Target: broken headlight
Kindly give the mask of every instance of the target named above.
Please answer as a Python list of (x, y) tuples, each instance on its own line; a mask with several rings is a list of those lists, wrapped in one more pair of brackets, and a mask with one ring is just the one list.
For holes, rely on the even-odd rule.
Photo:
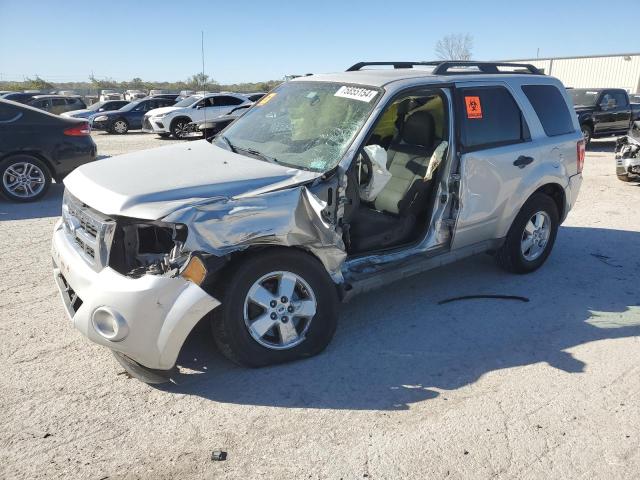
[(113, 239), (109, 260), (110, 267), (122, 274), (137, 277), (147, 274), (162, 274), (180, 267), (188, 258), (188, 253), (183, 252), (183, 246), (187, 236), (187, 227), (182, 224), (174, 224), (155, 221), (151, 222), (128, 220), (118, 220)]

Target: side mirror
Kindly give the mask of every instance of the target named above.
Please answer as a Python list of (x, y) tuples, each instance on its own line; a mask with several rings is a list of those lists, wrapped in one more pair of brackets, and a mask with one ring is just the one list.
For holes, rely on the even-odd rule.
[(201, 104), (196, 106), (196, 110), (200, 110), (205, 107)]

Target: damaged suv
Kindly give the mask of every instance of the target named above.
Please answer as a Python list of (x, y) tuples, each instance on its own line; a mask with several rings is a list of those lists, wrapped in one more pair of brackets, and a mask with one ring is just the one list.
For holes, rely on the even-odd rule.
[(203, 318), (210, 320), (214, 339), (222, 353), (239, 364), (257, 367), (315, 355), (324, 349), (334, 334), (339, 304), (356, 294), (473, 254), (493, 252), (499, 264), (510, 272), (527, 273), (539, 268), (551, 251), (559, 227), (576, 200), (582, 178), (584, 141), (563, 84), (527, 65), (474, 62), (377, 62), (356, 64), (344, 73), (307, 76), (286, 82), (261, 99), (248, 112), (214, 138), (119, 156), (81, 167), (67, 177), (61, 220), (55, 226), (52, 251), (55, 278), (73, 325), (93, 341), (111, 349), (120, 363), (134, 376), (150, 383), (169, 379), (182, 346), (194, 326)]

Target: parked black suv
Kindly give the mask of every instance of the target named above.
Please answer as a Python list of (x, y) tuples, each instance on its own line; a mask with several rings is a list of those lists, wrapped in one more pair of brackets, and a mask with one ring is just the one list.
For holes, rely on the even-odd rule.
[(626, 134), (632, 126), (634, 121), (640, 120), (640, 104), (631, 103), (627, 92), (622, 89), (568, 89), (568, 93), (572, 97), (583, 135), (587, 144), (594, 138)]

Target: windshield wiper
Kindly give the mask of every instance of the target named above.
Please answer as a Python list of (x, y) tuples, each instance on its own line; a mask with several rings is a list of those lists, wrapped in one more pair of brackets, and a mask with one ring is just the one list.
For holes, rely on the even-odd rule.
[(248, 153), (257, 157), (263, 160), (274, 163), (280, 163), (279, 160), (278, 160), (274, 157), (269, 156), (257, 150), (249, 148), (235, 147), (236, 149), (237, 150)]
[(220, 135), (219, 137), (226, 143), (229, 148), (233, 153), (237, 153), (237, 149), (236, 148), (229, 140), (225, 135)]

